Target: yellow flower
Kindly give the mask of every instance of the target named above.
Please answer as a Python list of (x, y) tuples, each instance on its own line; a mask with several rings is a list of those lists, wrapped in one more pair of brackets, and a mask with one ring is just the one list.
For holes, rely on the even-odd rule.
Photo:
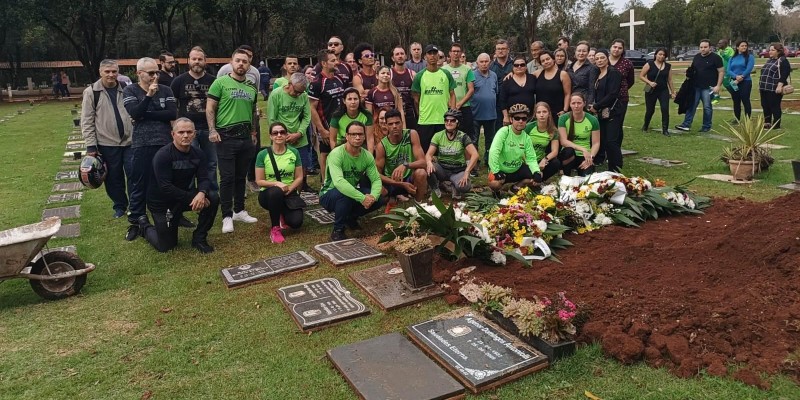
[(555, 207), (555, 202), (552, 197), (548, 196), (541, 195), (537, 195), (536, 197), (537, 205), (545, 210), (550, 208)]

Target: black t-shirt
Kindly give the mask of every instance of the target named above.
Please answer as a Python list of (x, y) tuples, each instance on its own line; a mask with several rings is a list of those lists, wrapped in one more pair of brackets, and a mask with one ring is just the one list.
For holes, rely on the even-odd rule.
[(718, 77), (718, 69), (723, 67), (723, 62), (721, 57), (715, 53), (710, 53), (705, 57), (698, 53), (694, 58), (692, 64), (696, 71), (693, 81), (696, 88), (708, 88), (717, 85)]
[(171, 86), (172, 82), (174, 79), (174, 77), (170, 75), (166, 72), (162, 70), (159, 74), (158, 83), (162, 85), (169, 86)]
[(511, 106), (518, 103), (527, 105), (531, 110), (536, 100), (536, 78), (534, 75), (526, 73), (526, 81), (524, 86), (520, 86), (511, 76), (506, 81), (501, 81), (498, 108), (503, 109), (507, 109)]
[(345, 89), (343, 82), (336, 76), (328, 78), (323, 75), (319, 75), (315, 81), (310, 86), (308, 96), (314, 100), (318, 100), (317, 111), (321, 118), (324, 126), (328, 127), (333, 114), (343, 102), (342, 96)]
[[(336, 65), (336, 69), (334, 73), (342, 82), (345, 88), (352, 87), (352, 82), (353, 74), (349, 66), (345, 62), (341, 62)], [(322, 69), (320, 63), (317, 63), (314, 69), (317, 77), (322, 75), (321, 71)]]
[[(157, 151), (153, 158), (152, 172), (147, 193), (147, 203), (149, 208), (158, 212), (164, 212), (169, 208), (179, 204), (188, 205), (199, 191), (209, 192), (210, 188), (210, 181), (207, 171), (207, 161), (203, 152), (190, 146), (189, 151), (185, 153), (177, 149), (173, 143), (169, 143)], [(197, 189), (191, 189), (191, 183), (197, 178)]]
[(207, 130), (208, 126), (205, 112), (207, 97), (207, 93), (209, 88), (216, 78), (210, 74), (204, 74), (201, 78), (196, 79), (187, 72), (174, 78), (171, 87), (177, 102), (179, 117), (186, 117), (193, 121), (196, 129), (202, 129)]

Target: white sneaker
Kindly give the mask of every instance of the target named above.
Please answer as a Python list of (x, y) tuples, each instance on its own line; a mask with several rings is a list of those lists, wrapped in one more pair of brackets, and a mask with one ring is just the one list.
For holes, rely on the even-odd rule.
[(222, 233), (231, 233), (234, 231), (233, 220), (231, 217), (225, 217), (224, 219), (223, 217), (222, 229)]
[(246, 210), (243, 210), (237, 213), (235, 211), (233, 214), (233, 221), (236, 221), (248, 223), (255, 223), (259, 220), (257, 218), (250, 216)]

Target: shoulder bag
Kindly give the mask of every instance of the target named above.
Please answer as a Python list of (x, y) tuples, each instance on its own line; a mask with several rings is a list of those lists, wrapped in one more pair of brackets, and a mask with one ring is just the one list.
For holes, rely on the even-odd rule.
[[(648, 84), (647, 83), (644, 87), (644, 93), (652, 93), (654, 89), (654, 87), (653, 87)], [(654, 80), (655, 81), (657, 81), (661, 71), (661, 69), (658, 69), (657, 72), (656, 76)], [(657, 68), (654, 62), (651, 65)], [(663, 66), (666, 67), (666, 65)]]
[[(303, 209), (307, 207), (306, 203), (296, 190), (285, 195), (284, 199), (286, 207), (292, 210)], [(273, 153), (271, 146), (267, 147), (267, 151), (270, 158), (273, 170), (277, 181), (281, 182), (281, 175), (280, 171), (277, 166)]]
[[(790, 94), (794, 92), (794, 87), (790, 84), (791, 78), (789, 78), (791, 77), (787, 78), (787, 84), (782, 86), (782, 90), (780, 94), (785, 95), (786, 95)], [(777, 64), (778, 70), (778, 75), (779, 81), (781, 77), (780, 70), (780, 60)]]

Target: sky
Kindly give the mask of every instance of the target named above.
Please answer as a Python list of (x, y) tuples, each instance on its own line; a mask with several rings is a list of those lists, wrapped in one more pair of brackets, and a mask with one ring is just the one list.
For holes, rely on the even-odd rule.
[[(611, 4), (612, 4), (616, 12), (621, 12), (625, 10), (625, 5), (630, 1), (626, 0), (611, 0)], [(653, 0), (643, 0), (643, 2), (646, 6), (651, 7), (657, 1)], [(777, 10), (780, 6), (781, 0), (772, 0), (773, 6)]]

